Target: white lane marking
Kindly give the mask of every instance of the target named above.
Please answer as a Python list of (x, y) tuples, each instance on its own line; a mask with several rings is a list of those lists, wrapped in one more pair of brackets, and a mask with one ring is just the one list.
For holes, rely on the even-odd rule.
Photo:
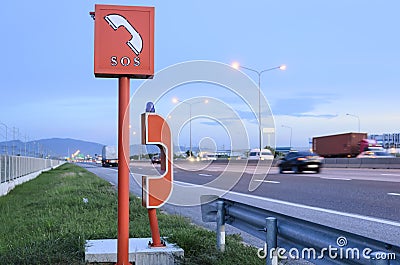
[(144, 169), (141, 167), (137, 168), (140, 169)]
[[(398, 222), (372, 217), (364, 216), (362, 215), (343, 212), (338, 212), (340, 211), (326, 209), (317, 207), (304, 205), (296, 203), (294, 203), (273, 199), (252, 195), (229, 191), (229, 193), (233, 195), (246, 197), (270, 202), (290, 206), (307, 209), (327, 213), (348, 217), (365, 220), (365, 221), (369, 221), (381, 223), (398, 227), (400, 228), (400, 223)], [(183, 182), (178, 181), (174, 181), (174, 183), (179, 184), (185, 186), (202, 186), (200, 185)], [(218, 191), (226, 193), (226, 191), (219, 189), (211, 187), (206, 187), (209, 189)]]
[(280, 182), (278, 181), (264, 180), (255, 180), (253, 181), (260, 182), (269, 183), (276, 184), (280, 184)]
[(400, 196), (400, 193), (386, 193), (389, 195), (396, 196)]
[(343, 178), (329, 177), (320, 177), (321, 179), (336, 180), (343, 180), (348, 181), (353, 180), (348, 178)]
[(213, 176), (209, 174), (205, 174), (201, 173), (197, 175), (201, 176), (205, 176), (208, 177)]
[(387, 174), (383, 173), (380, 175), (385, 176), (400, 176), (400, 174)]

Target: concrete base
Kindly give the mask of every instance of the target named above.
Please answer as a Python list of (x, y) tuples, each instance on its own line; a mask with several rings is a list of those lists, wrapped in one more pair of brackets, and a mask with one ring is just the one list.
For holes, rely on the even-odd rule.
[[(184, 257), (184, 250), (173, 244), (166, 243), (166, 247), (160, 248), (151, 248), (147, 245), (152, 238), (129, 238), (129, 261), (136, 265), (161, 264), (170, 265), (177, 264), (179, 257)], [(117, 263), (117, 239), (105, 239), (101, 240), (87, 240), (85, 250), (85, 261), (90, 263), (91, 262), (101, 263), (110, 262)]]

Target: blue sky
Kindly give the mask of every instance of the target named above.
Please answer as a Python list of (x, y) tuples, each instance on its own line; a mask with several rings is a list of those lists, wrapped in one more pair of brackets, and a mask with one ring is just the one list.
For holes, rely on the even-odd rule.
[[(349, 113), (360, 117), (361, 131), (370, 133), (399, 132), (400, 117), (398, 107), (400, 76), (398, 64), (400, 60), (400, 37), (398, 33), (400, 2), (396, 0), (377, 1), (347, 0), (322, 1), (314, 0), (250, 1), (126, 1), (25, 1), (2, 2), (2, 19), (0, 53), (2, 61), (0, 75), (0, 122), (19, 129), (22, 139), (26, 133), (31, 140), (55, 137), (80, 139), (108, 144), (116, 144), (117, 108), (117, 79), (95, 78), (93, 72), (93, 51), (94, 23), (89, 14), (96, 4), (139, 5), (154, 6), (156, 11), (155, 38), (155, 71), (177, 63), (193, 60), (210, 60), (228, 64), (237, 61), (244, 66), (259, 70), (286, 64), (287, 71), (270, 71), (262, 75), (261, 88), (269, 103), (275, 119), (277, 146), (288, 146), (290, 130), (281, 125), (293, 127), (293, 146), (307, 146), (309, 137), (358, 130), (357, 118), (345, 115)], [(170, 97), (175, 96), (183, 100), (197, 95), (197, 89), (177, 89)], [(210, 89), (210, 97), (225, 97), (229, 103), (229, 95)], [(143, 80), (131, 80), (131, 94), (141, 84)], [(258, 81), (254, 73), (243, 70), (251, 79)], [(229, 144), (223, 139), (218, 139), (219, 148)], [(4, 137), (4, 128), (0, 126), (0, 142)], [(205, 122), (200, 120), (192, 124), (193, 128)], [(187, 136), (183, 134), (182, 144), (188, 144)], [(194, 142), (205, 136), (194, 135)], [(165, 98), (165, 107), (170, 100)], [(219, 137), (225, 137), (223, 132)]]

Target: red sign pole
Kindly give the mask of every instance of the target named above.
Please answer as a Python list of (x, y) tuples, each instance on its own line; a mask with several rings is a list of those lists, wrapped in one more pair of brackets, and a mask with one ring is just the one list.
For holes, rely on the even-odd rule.
[(119, 103), (118, 126), (118, 156), (119, 160), (118, 173), (118, 229), (117, 252), (117, 265), (128, 265), (129, 264), (129, 139), (129, 122), (130, 78), (143, 79), (152, 78), (154, 74), (154, 7), (123, 6), (109, 5), (99, 5), (95, 4), (95, 11), (89, 14), (95, 19), (94, 68), (94, 73), (96, 77), (119, 78)]
[(118, 157), (119, 161), (118, 168), (118, 230), (117, 253), (117, 265), (128, 265), (129, 264), (129, 110), (130, 88), (130, 81), (129, 77), (119, 77), (119, 97), (118, 130)]

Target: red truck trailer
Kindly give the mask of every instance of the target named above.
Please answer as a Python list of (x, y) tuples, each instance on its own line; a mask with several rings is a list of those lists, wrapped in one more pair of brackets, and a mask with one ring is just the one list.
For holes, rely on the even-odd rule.
[(325, 157), (354, 157), (358, 155), (361, 151), (367, 147), (364, 145), (372, 146), (375, 144), (370, 142), (367, 138), (367, 133), (357, 133), (351, 132), (347, 133), (331, 135), (316, 137), (313, 138), (312, 147), (313, 145), (313, 151), (319, 155)]

